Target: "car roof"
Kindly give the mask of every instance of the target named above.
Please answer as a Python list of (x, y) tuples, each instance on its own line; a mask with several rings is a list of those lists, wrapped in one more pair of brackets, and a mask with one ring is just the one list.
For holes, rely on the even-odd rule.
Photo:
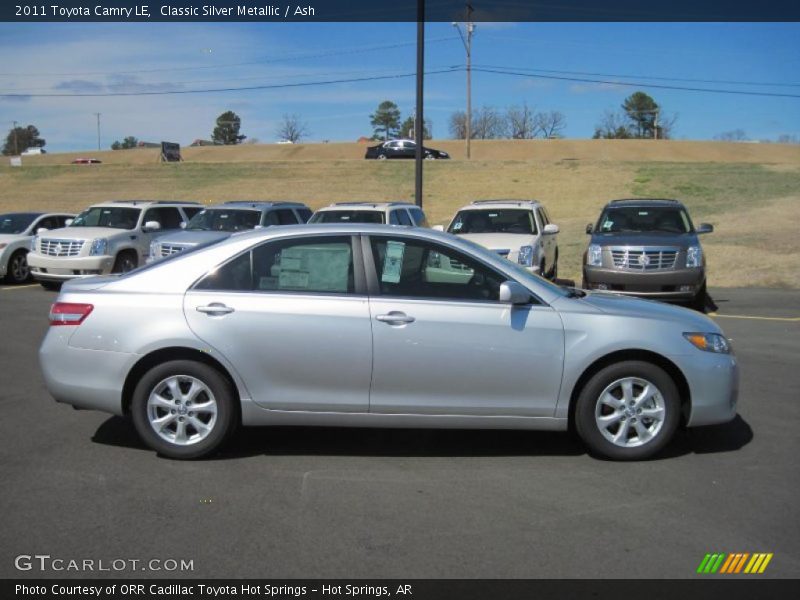
[(618, 206), (661, 206), (680, 207), (684, 206), (681, 202), (675, 199), (659, 198), (633, 198), (629, 199), (619, 199), (611, 200), (605, 207)]
[(379, 202), (357, 201), (347, 202), (334, 203), (326, 207), (322, 207), (317, 211), (346, 210), (358, 209), (361, 210), (384, 210), (391, 207), (396, 207), (415, 208), (417, 205), (410, 203), (401, 201), (389, 202)]
[(203, 208), (208, 209), (250, 209), (265, 210), (275, 208), (308, 208), (305, 204), (291, 201), (257, 201), (237, 200), (235, 201), (228, 201), (221, 203), (210, 205)]
[(463, 210), (479, 208), (531, 208), (531, 209), (542, 206), (541, 202), (536, 200), (514, 199), (489, 199), (485, 200), (478, 200), (474, 201), (469, 204), (462, 207), (458, 210)]
[(126, 205), (133, 207), (147, 207), (155, 205), (176, 206), (202, 206), (199, 202), (187, 201), (153, 200), (112, 200), (93, 204), (89, 207), (118, 207)]

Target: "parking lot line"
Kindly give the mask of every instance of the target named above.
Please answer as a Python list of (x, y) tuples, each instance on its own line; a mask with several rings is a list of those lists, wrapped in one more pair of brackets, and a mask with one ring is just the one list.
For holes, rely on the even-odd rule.
[(726, 318), (741, 319), (758, 320), (777, 321), (788, 322), (800, 322), (800, 317), (768, 317), (760, 316), (738, 315), (722, 315), (715, 312), (711, 312), (707, 315), (711, 317)]
[(26, 285), (10, 286), (4, 287), (0, 287), (0, 291), (9, 290), (15, 290), (28, 288), (35, 287), (36, 287), (40, 284), (28, 284)]

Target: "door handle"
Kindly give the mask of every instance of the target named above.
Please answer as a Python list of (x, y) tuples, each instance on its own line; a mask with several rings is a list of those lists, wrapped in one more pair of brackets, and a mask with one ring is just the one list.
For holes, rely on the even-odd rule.
[(225, 305), (221, 303), (212, 303), (205, 306), (200, 306), (196, 307), (197, 311), (205, 314), (214, 316), (228, 314), (234, 312), (234, 309)]
[(399, 311), (392, 311), (387, 314), (379, 315), (376, 316), (376, 320), (394, 325), (413, 323), (415, 318)]

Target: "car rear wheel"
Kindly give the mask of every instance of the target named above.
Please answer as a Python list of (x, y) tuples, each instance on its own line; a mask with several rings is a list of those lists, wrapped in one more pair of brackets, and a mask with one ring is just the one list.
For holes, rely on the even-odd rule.
[(23, 250), (17, 250), (11, 257), (7, 266), (6, 281), (13, 284), (20, 284), (26, 282), (30, 277), (30, 270), (27, 261), (27, 253)]
[(112, 269), (112, 273), (126, 273), (134, 269), (139, 265), (136, 257), (132, 252), (123, 251), (116, 258)]
[(615, 460), (642, 460), (652, 456), (664, 448), (672, 438), (679, 422), (680, 398), (676, 385), (668, 374), (661, 368), (651, 363), (640, 361), (624, 361), (604, 368), (594, 375), (581, 390), (575, 409), (575, 424), (578, 434), (592, 454)]
[(229, 382), (215, 369), (203, 363), (185, 360), (177, 360), (158, 365), (146, 373), (135, 388), (131, 406), (132, 418), (137, 431), (144, 442), (161, 455), (177, 459), (196, 459), (206, 457), (216, 451), (233, 432), (237, 423), (234, 393)]
[(388, 157), (384, 154), (379, 154), (377, 157), (378, 160), (386, 160)]

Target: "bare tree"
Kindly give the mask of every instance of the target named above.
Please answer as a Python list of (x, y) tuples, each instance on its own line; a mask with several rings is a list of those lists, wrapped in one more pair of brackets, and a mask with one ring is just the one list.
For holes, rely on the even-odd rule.
[(599, 124), (595, 126), (594, 139), (628, 139), (633, 137), (633, 133), (630, 130), (627, 123), (627, 118), (623, 113), (606, 110)]
[(566, 118), (564, 114), (559, 111), (552, 111), (537, 113), (534, 118), (534, 125), (537, 132), (541, 134), (544, 138), (548, 138), (559, 137), (561, 133), (566, 127)]
[(513, 105), (506, 110), (506, 117), (508, 132), (513, 139), (529, 139), (535, 137), (536, 133), (534, 122), (535, 115), (533, 110), (528, 107), (527, 103), (523, 102), (522, 106)]
[(449, 119), (448, 126), (452, 138), (457, 139), (466, 139), (466, 113), (463, 111), (457, 111), (452, 113)]
[(724, 141), (733, 142), (744, 141), (748, 140), (746, 132), (740, 128), (734, 130), (723, 132), (714, 136), (714, 139), (718, 141)]
[(784, 144), (796, 144), (800, 143), (800, 139), (796, 135), (792, 134), (780, 134), (777, 139), (777, 143)]
[(479, 110), (475, 111), (471, 128), (472, 136), (477, 139), (493, 139), (506, 137), (507, 125), (505, 120), (498, 110), (493, 107), (487, 106), (483, 106)]
[(284, 114), (280, 123), (276, 131), (276, 135), (282, 140), (294, 143), (309, 135), (307, 124), (300, 120), (299, 116), (295, 114)]

